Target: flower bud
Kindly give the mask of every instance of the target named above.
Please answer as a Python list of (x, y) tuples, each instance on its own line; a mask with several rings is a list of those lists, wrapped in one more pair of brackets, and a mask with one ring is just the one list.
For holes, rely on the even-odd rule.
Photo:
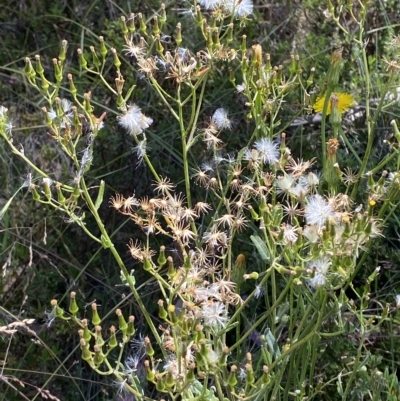
[(158, 302), (159, 310), (159, 314), (158, 312), (159, 317), (163, 320), (167, 320), (168, 314), (164, 307), (164, 302), (163, 300), (159, 300)]
[(261, 378), (261, 382), (265, 385), (269, 384), (271, 377), (269, 373), (269, 369), (268, 366), (264, 365), (263, 366), (263, 373)]
[(25, 59), (25, 73), (29, 81), (33, 82), (36, 75), (36, 73), (29, 58), (27, 56)]
[(95, 344), (93, 348), (94, 350), (94, 356), (93, 361), (96, 367), (100, 366), (100, 365), (104, 362), (105, 356), (102, 351), (101, 347), (97, 344)]
[(82, 359), (89, 362), (90, 361), (92, 360), (92, 354), (89, 349), (89, 347), (85, 340), (82, 337), (80, 340), (80, 346), (82, 353)]
[(150, 382), (154, 383), (155, 377), (155, 373), (151, 370), (150, 365), (150, 363), (147, 359), (146, 361), (145, 359), (144, 364), (146, 371), (146, 380)]
[(145, 337), (144, 341), (145, 343), (145, 352), (147, 356), (152, 357), (154, 356), (154, 352), (155, 353), (150, 341), (149, 337)]
[(127, 327), (128, 327), (125, 319), (123, 315), (121, 310), (120, 309), (116, 309), (116, 312), (115, 312), (118, 318), (119, 329), (121, 330), (124, 336), (126, 336)]
[(134, 327), (134, 323), (135, 317), (132, 315), (131, 314), (128, 318), (128, 322), (127, 333), (126, 333), (128, 337), (132, 337), (136, 331)]
[(64, 313), (63, 309), (58, 306), (58, 301), (54, 299), (50, 302), (54, 310), (56, 317), (62, 318), (64, 314)]
[(242, 55), (244, 55), (246, 53), (247, 47), (247, 43), (246, 41), (247, 37), (246, 35), (242, 35), (242, 39), (241, 48)]
[(86, 319), (82, 319), (81, 322), (81, 324), (83, 328), (83, 334), (82, 338), (88, 343), (89, 343), (92, 337), (92, 335), (88, 327), (88, 320)]
[(36, 65), (36, 71), (43, 79), (44, 69), (41, 63), (40, 55), (35, 55)]
[(236, 375), (237, 367), (236, 365), (232, 365), (230, 369), (230, 371), (227, 382), (229, 387), (232, 389), (237, 385), (237, 380)]
[(137, 16), (139, 20), (140, 26), (140, 30), (144, 33), (146, 34), (147, 30), (147, 29), (144, 18), (143, 17), (142, 13), (138, 13)]
[(77, 50), (79, 61), (79, 63), (80, 67), (86, 70), (87, 68), (87, 62), (84, 56), (81, 48), (78, 48)]
[(51, 190), (50, 188), (52, 183), (51, 179), (47, 178), (43, 178), (43, 189), (46, 197), (48, 201), (51, 201), (52, 196), (51, 195)]
[(90, 50), (92, 55), (92, 63), (96, 68), (97, 70), (101, 65), (101, 63), (96, 53), (94, 46), (90, 46)]
[(62, 81), (63, 77), (62, 72), (61, 63), (57, 58), (53, 58), (54, 71), (55, 79), (56, 77), (56, 82), (59, 83)]
[(114, 66), (117, 68), (118, 72), (122, 63), (119, 59), (117, 52), (115, 48), (112, 48), (110, 49), (113, 55), (113, 60)]
[(69, 312), (75, 317), (79, 310), (79, 308), (76, 302), (76, 292), (71, 292), (70, 295), (70, 299)]
[(330, 66), (327, 75), (328, 83), (331, 87), (335, 87), (338, 83), (339, 81), (340, 73), (342, 62), (342, 50), (344, 49), (339, 48), (341, 49), (334, 50), (336, 51), (332, 54)]
[(104, 42), (104, 37), (102, 36), (99, 37), (100, 45), (100, 53), (103, 59), (103, 62), (105, 58), (107, 54), (107, 52), (108, 52)]
[(66, 58), (66, 53), (68, 45), (68, 41), (66, 40), (62, 40), (61, 45), (60, 51), (58, 59), (60, 60), (61, 64), (63, 64)]
[(112, 349), (116, 347), (117, 347), (118, 343), (116, 336), (116, 330), (115, 326), (112, 325), (109, 330), (110, 330), (110, 338), (108, 344), (109, 348)]
[(166, 23), (167, 17), (166, 11), (166, 7), (164, 3), (161, 3), (160, 18), (159, 17), (160, 25), (160, 29)]
[(246, 376), (245, 380), (247, 385), (251, 385), (253, 384), (255, 380), (254, 373), (252, 366), (250, 363), (245, 364)]
[(99, 325), (101, 322), (101, 318), (99, 316), (97, 309), (97, 305), (96, 303), (92, 303), (91, 308), (92, 306), (92, 319), (91, 321), (94, 326)]
[(168, 269), (167, 274), (170, 279), (171, 279), (176, 275), (176, 271), (174, 267), (173, 259), (170, 255), (167, 259), (168, 265)]
[(342, 118), (341, 113), (338, 106), (339, 106), (339, 98), (337, 94), (336, 93), (332, 93), (330, 98), (331, 108), (331, 112), (329, 118), (330, 123), (331, 123), (334, 130), (338, 130), (340, 127), (342, 122)]
[(96, 325), (95, 328), (95, 337), (94, 335), (96, 345), (100, 346), (100, 347), (104, 345), (105, 342), (102, 336), (102, 328), (100, 325)]

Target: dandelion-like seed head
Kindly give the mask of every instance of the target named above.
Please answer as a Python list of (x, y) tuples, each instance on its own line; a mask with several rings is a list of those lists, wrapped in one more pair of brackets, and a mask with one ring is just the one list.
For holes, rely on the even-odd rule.
[(254, 143), (254, 148), (258, 151), (262, 161), (265, 164), (272, 164), (278, 161), (279, 159), (279, 153), (278, 144), (270, 139), (268, 138), (262, 138)]
[(252, 0), (225, 0), (224, 6), (229, 12), (234, 14), (237, 17), (241, 18), (253, 14), (253, 10), (254, 8)]
[(218, 130), (226, 129), (230, 129), (231, 127), (231, 122), (228, 117), (228, 111), (222, 108), (218, 108), (214, 113), (211, 120)]
[(118, 120), (120, 125), (127, 130), (130, 134), (134, 135), (138, 135), (142, 133), (144, 129), (148, 128), (152, 124), (153, 120), (151, 118), (147, 117), (143, 114), (142, 115), (141, 109), (136, 105), (134, 104), (130, 106), (129, 105), (127, 113), (119, 117)]
[(304, 210), (304, 214), (307, 224), (317, 224), (318, 228), (322, 228), (325, 224), (327, 220), (331, 219), (331, 218), (336, 220), (336, 213), (332, 205), (328, 202), (320, 195), (315, 195), (308, 198), (308, 203)]
[(311, 287), (316, 288), (322, 286), (326, 283), (326, 279), (329, 267), (333, 263), (325, 256), (309, 262), (307, 265), (308, 268), (314, 271), (314, 277), (307, 282)]
[(229, 320), (226, 308), (224, 303), (217, 301), (218, 302), (209, 301), (202, 306), (201, 314), (203, 319), (204, 325), (209, 327), (215, 330), (216, 332), (226, 327)]

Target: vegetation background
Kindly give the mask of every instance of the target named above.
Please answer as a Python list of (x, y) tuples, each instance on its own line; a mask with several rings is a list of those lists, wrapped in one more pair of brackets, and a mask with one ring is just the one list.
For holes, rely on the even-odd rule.
[[(52, 323), (46, 318), (50, 299), (64, 299), (72, 289), (87, 307), (95, 300), (105, 312), (120, 304), (135, 315), (135, 306), (122, 296), (123, 290), (118, 286), (120, 273), (110, 255), (91, 242), (78, 227), (70, 225), (54, 212), (39, 207), (27, 191), (18, 192), (28, 171), (0, 142), (0, 209), (15, 194), (14, 202), (0, 221), (0, 264), (2, 271), (0, 282), (0, 323), (5, 324), (19, 318), (36, 318), (29, 335), (22, 330), (11, 338), (0, 338), (0, 400), (21, 400), (21, 393), (13, 389), (25, 382), (24, 399), (35, 399), (41, 387), (62, 400), (110, 400), (115, 396), (112, 384), (95, 375), (81, 359), (75, 329), (66, 323)], [(150, 17), (160, 6), (153, 0), (133, 2), (97, 0), (87, 1), (21, 0), (10, 1), (0, 0), (0, 103), (9, 109), (14, 119), (14, 143), (19, 144), (34, 157), (35, 163), (53, 172), (55, 177), (62, 175), (69, 166), (59, 156), (52, 140), (46, 133), (39, 95), (27, 85), (23, 72), (25, 58), (40, 54), (45, 65), (52, 65), (51, 58), (58, 54), (61, 40), (65, 39), (69, 42), (68, 59), (76, 61), (76, 49), (97, 44), (99, 34), (115, 47), (121, 49), (124, 43), (120, 32), (119, 16), (139, 11)], [(343, 47), (345, 64), (342, 77), (343, 87), (357, 98), (359, 105), (352, 117), (345, 120), (354, 148), (361, 148), (365, 141), (362, 112), (363, 96), (356, 54), (352, 46), (352, 37), (343, 35), (329, 17), (329, 2), (322, 0), (287, 0), (259, 1), (255, 2), (255, 13), (245, 28), (249, 44), (260, 43), (266, 52), (271, 53), (274, 65), (290, 63), (290, 53), (298, 54), (304, 66), (321, 71), (327, 70), (331, 53), (339, 46)], [(79, 80), (76, 84), (94, 94), (94, 102), (108, 113), (106, 126), (97, 142), (91, 174), (95, 180), (105, 179), (107, 184), (105, 200), (115, 193), (145, 195), (151, 192), (151, 177), (143, 165), (138, 166), (129, 136), (121, 135), (115, 122), (116, 108), (104, 90), (94, 85), (92, 76), (76, 71)], [(394, 296), (400, 292), (399, 215), (393, 215), (382, 239), (367, 258), (360, 282), (378, 266), (382, 266), (382, 272), (371, 296), (393, 303)], [(391, 56), (389, 42), (400, 28), (400, 3), (396, 0), (371, 0), (369, 4), (366, 31), (369, 60), (378, 93), (379, 89), (378, 60)], [(180, 162), (164, 149), (172, 149), (177, 138), (164, 116), (164, 110), (156, 104), (149, 87), (132, 73), (124, 78), (137, 86), (131, 101), (139, 101), (144, 113), (154, 119), (157, 136), (151, 145), (151, 154), (156, 155), (160, 168), (176, 183), (180, 182)], [(376, 364), (383, 372), (386, 366), (395, 372), (400, 360), (399, 336), (397, 327), (389, 327), (369, 340)], [(221, 73), (213, 82), (207, 106), (211, 113), (222, 105), (232, 111), (244, 107), (235, 97), (227, 76)], [(305, 155), (312, 155), (318, 134), (318, 122), (313, 121), (312, 116), (304, 116), (302, 124), (293, 124), (288, 130), (290, 145), (304, 146)], [(187, 2), (174, 1), (166, 5), (175, 11), (168, 14), (172, 36), (177, 22), (182, 22), (186, 47), (195, 48), (198, 39), (193, 31), (184, 30), (190, 27)], [(101, 212), (109, 231), (114, 233), (117, 245), (124, 249), (129, 239), (135, 235), (104, 202)], [(394, 106), (389, 113), (382, 113), (374, 155), (377, 161), (386, 153), (382, 140), (389, 135), (391, 119), (400, 117), (400, 110)], [(341, 364), (357, 342), (357, 332), (352, 336), (331, 346), (332, 360)], [(246, 121), (236, 120), (236, 133), (228, 140), (241, 146), (246, 142)], [(150, 297), (156, 287), (150, 283), (142, 288), (143, 297), (150, 310), (157, 310)], [(14, 383), (3, 379), (6, 374), (15, 378)], [(133, 261), (126, 255), (127, 265), (134, 268)], [(349, 155), (348, 166), (355, 164)], [(142, 323), (138, 316), (138, 331)], [(136, 279), (142, 285), (140, 274)]]

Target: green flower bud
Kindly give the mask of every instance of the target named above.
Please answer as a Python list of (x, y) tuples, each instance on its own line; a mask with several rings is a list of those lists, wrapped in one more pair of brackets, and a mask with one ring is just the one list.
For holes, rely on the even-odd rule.
[(140, 30), (144, 33), (148, 32), (147, 31), (147, 29), (144, 18), (143, 17), (142, 13), (138, 13), (137, 15), (139, 20), (140, 26)]
[(118, 346), (118, 342), (116, 336), (116, 330), (115, 326), (112, 325), (109, 330), (110, 330), (110, 338), (108, 344), (109, 348), (112, 349)]
[(29, 186), (29, 188), (32, 193), (33, 198), (35, 201), (39, 201), (40, 199), (40, 195), (37, 191), (36, 189), (36, 185), (32, 183)]
[(154, 356), (154, 352), (155, 353), (150, 341), (149, 337), (145, 337), (144, 341), (145, 343), (145, 352), (147, 356), (152, 357)]
[(94, 46), (90, 46), (90, 48), (92, 56), (92, 63), (96, 68), (97, 70), (101, 65), (101, 63), (96, 53)]
[(332, 55), (331, 59), (331, 63), (327, 74), (328, 83), (331, 87), (335, 87), (338, 83), (339, 81), (340, 73), (342, 62), (342, 49), (337, 49)]
[(173, 324), (176, 324), (178, 319), (176, 313), (175, 314), (176, 309), (175, 305), (168, 305), (168, 311), (170, 319)]
[(61, 184), (57, 182), (55, 186), (56, 188), (57, 194), (57, 198), (58, 202), (62, 205), (65, 205), (66, 201), (66, 199), (63, 194), (61, 187)]
[(195, 370), (196, 366), (194, 362), (191, 362), (188, 367), (188, 370), (186, 374), (186, 382), (189, 383), (194, 381), (195, 379)]
[(306, 84), (306, 88), (308, 88), (313, 84), (314, 80), (315, 67), (312, 67), (310, 71), (310, 73), (307, 79)]
[(156, 382), (156, 390), (159, 392), (165, 392), (165, 386), (163, 378), (164, 377), (160, 374), (156, 374), (155, 376), (157, 381)]
[(164, 307), (164, 302), (163, 300), (159, 300), (158, 302), (159, 310), (159, 317), (163, 320), (167, 320), (168, 314)]
[(64, 313), (63, 309), (58, 306), (58, 301), (54, 299), (50, 302), (54, 310), (56, 317), (63, 318)]
[(50, 189), (52, 182), (49, 178), (43, 178), (43, 189), (46, 197), (48, 201), (51, 201), (52, 196), (51, 193), (51, 189)]
[(105, 342), (102, 336), (102, 327), (100, 325), (96, 325), (98, 326), (95, 326), (95, 343), (101, 347), (103, 346)]
[(164, 3), (161, 4), (160, 17), (160, 28), (162, 28), (166, 22), (167, 18), (166, 9), (166, 7)]
[(89, 347), (85, 340), (82, 338), (80, 341), (80, 346), (82, 353), (82, 359), (88, 362), (91, 361), (92, 361), (92, 354), (89, 349)]
[(68, 43), (67, 40), (62, 40), (61, 45), (61, 47), (58, 59), (59, 59), (62, 64), (63, 64), (66, 58), (66, 54), (67, 48)]
[(237, 379), (236, 375), (237, 367), (236, 365), (232, 365), (230, 369), (230, 371), (227, 382), (229, 387), (233, 390), (234, 388), (237, 384)]
[(90, 114), (93, 112), (93, 107), (92, 107), (90, 102), (91, 98), (91, 92), (86, 92), (88, 93), (84, 93), (84, 107), (86, 112)]
[(24, 70), (27, 77), (31, 82), (34, 82), (34, 79), (36, 75), (36, 73), (29, 58), (27, 56), (25, 59), (25, 70)]
[(155, 379), (155, 373), (151, 370), (150, 366), (150, 363), (147, 359), (146, 361), (145, 359), (144, 364), (146, 371), (146, 380), (150, 382), (154, 383)]
[(339, 106), (339, 98), (337, 94), (336, 93), (332, 93), (330, 98), (331, 108), (331, 112), (329, 118), (330, 123), (331, 123), (333, 128), (337, 130), (338, 129), (340, 128), (342, 121), (342, 116), (338, 106)]
[(115, 312), (118, 318), (119, 329), (121, 330), (124, 336), (126, 336), (126, 334), (128, 326), (124, 317), (121, 310), (120, 309), (116, 309), (116, 312)]
[(129, 31), (128, 26), (127, 28), (126, 20), (125, 16), (121, 16), (122, 32), (125, 36), (128, 35)]
[(170, 255), (167, 259), (168, 265), (168, 269), (167, 274), (170, 279), (171, 279), (176, 276), (176, 271), (174, 267), (173, 259)]
[(83, 334), (82, 338), (88, 343), (89, 343), (92, 337), (92, 333), (90, 331), (88, 327), (88, 321), (87, 319), (83, 319), (81, 320), (81, 324), (83, 327)]
[(104, 62), (105, 56), (106, 58), (107, 52), (108, 52), (104, 42), (104, 37), (102, 36), (99, 37), (100, 45), (100, 53), (102, 57), (102, 58)]
[(153, 28), (152, 26), (153, 35), (158, 36), (156, 35), (160, 35), (161, 32), (160, 29), (158, 22), (158, 18), (159, 17), (155, 16), (153, 18)]
[(170, 368), (167, 372), (164, 382), (166, 387), (169, 389), (173, 388), (174, 387), (176, 383), (174, 378), (170, 370), (174, 368)]
[(74, 84), (72, 74), (68, 74), (67, 77), (69, 81), (70, 88), (70, 92), (73, 97), (75, 98), (77, 93), (77, 90)]
[(63, 77), (62, 71), (61, 62), (55, 58), (53, 58), (54, 72), (54, 73), (57, 83), (59, 83), (62, 81)]
[(92, 306), (92, 319), (91, 321), (94, 326), (99, 325), (101, 322), (101, 318), (99, 316), (97, 309), (97, 305), (96, 303), (92, 303), (91, 308)]
[(264, 365), (263, 366), (263, 373), (261, 378), (261, 382), (265, 385), (269, 384), (270, 383), (271, 377), (269, 373), (269, 369), (268, 366)]
[(134, 327), (134, 323), (135, 317), (132, 315), (131, 314), (128, 318), (128, 324), (127, 333), (126, 333), (128, 337), (132, 337), (136, 331)]
[(110, 49), (113, 55), (113, 60), (114, 66), (117, 68), (118, 72), (122, 63), (119, 59), (117, 52), (115, 48), (112, 48)]
[(164, 266), (166, 264), (167, 260), (165, 254), (165, 246), (161, 246), (160, 248), (160, 252), (157, 261), (157, 263), (160, 268)]
[(79, 310), (79, 308), (76, 302), (76, 292), (71, 292), (70, 295), (70, 299), (69, 312), (75, 317)]
[(250, 385), (254, 383), (255, 379), (253, 369), (251, 364), (249, 363), (245, 364), (246, 376), (245, 380), (247, 385)]
[(143, 269), (146, 271), (151, 271), (153, 269), (152, 264), (149, 258), (145, 257), (143, 260)]
[(79, 63), (80, 67), (86, 70), (87, 68), (87, 62), (84, 56), (81, 48), (78, 48), (77, 50), (79, 61)]
[(44, 69), (41, 63), (40, 55), (35, 55), (36, 65), (36, 71), (43, 79)]
[(246, 42), (247, 37), (246, 35), (242, 35), (242, 39), (241, 48), (242, 55), (244, 55), (246, 53), (247, 47), (247, 40)]
[(105, 357), (100, 346), (97, 344), (95, 344), (93, 348), (94, 350), (94, 356), (93, 361), (96, 367), (100, 366), (104, 361)]

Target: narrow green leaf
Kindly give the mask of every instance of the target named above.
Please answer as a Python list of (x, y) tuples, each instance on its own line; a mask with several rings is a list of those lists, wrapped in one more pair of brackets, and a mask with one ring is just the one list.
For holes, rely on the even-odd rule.
[(265, 243), (259, 236), (251, 235), (250, 238), (253, 243), (257, 249), (263, 261), (269, 261), (270, 259), (269, 253)]

